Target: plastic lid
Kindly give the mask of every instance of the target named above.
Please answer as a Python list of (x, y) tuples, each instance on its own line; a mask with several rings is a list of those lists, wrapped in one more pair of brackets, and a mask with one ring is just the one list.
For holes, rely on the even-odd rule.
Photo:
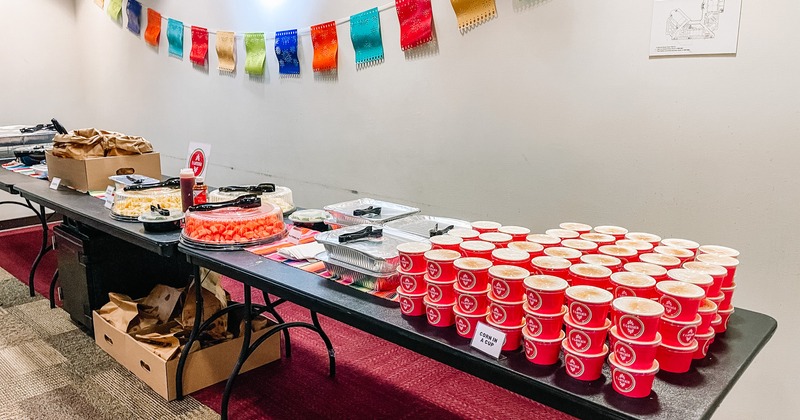
[(612, 256), (600, 254), (589, 254), (581, 256), (580, 260), (582, 263), (591, 264), (609, 267), (615, 267), (619, 266), (623, 263), (619, 258)]
[(580, 235), (580, 238), (584, 240), (600, 243), (613, 243), (617, 240), (614, 236), (606, 234), (600, 233), (587, 233)]
[(579, 232), (589, 232), (593, 229), (590, 225), (582, 223), (576, 222), (564, 222), (558, 225), (562, 229), (564, 229)]
[(511, 235), (503, 233), (497, 232), (488, 232), (479, 235), (479, 239), (483, 241), (490, 242), (509, 242), (513, 239)]
[(473, 239), (477, 238), (480, 234), (479, 232), (472, 229), (460, 228), (456, 228), (449, 230), (448, 235), (460, 237), (464, 239)]
[(461, 237), (449, 235), (437, 235), (439, 236), (434, 236), (429, 239), (431, 243), (438, 245), (455, 245), (459, 244), (464, 241)]
[(596, 278), (602, 278), (609, 277), (613, 272), (607, 267), (599, 265), (596, 265), (581, 263), (578, 264), (574, 264), (568, 269), (574, 274), (579, 275), (583, 277)]
[(739, 264), (739, 260), (735, 258), (728, 256), (716, 254), (702, 254), (698, 256), (697, 255), (696, 260), (702, 262), (719, 265), (725, 267), (734, 267)]
[(499, 260), (519, 262), (520, 261), (526, 261), (531, 257), (527, 252), (513, 249), (505, 248), (499, 248), (492, 251), (492, 257)]
[(492, 262), (486, 259), (477, 257), (467, 257), (463, 258), (460, 258), (454, 261), (454, 266), (459, 269), (470, 270), (478, 270), (487, 269), (492, 266)]
[(581, 251), (572, 248), (562, 247), (551, 247), (545, 249), (544, 253), (549, 256), (559, 257), (567, 259), (576, 259), (580, 258), (582, 254)]
[(581, 239), (564, 239), (561, 244), (564, 247), (566, 247), (580, 250), (585, 251), (597, 249), (598, 247), (597, 243)]
[(614, 283), (626, 286), (630, 286), (640, 288), (645, 288), (655, 286), (656, 282), (654, 278), (649, 275), (637, 272), (619, 272), (611, 274), (611, 281)]
[(716, 264), (712, 264), (699, 261), (693, 261), (684, 263), (683, 268), (694, 271), (718, 277), (727, 275), (727, 269), (724, 267)]
[(636, 249), (638, 251), (648, 251), (653, 249), (654, 247), (652, 243), (646, 241), (625, 239), (620, 240), (616, 241), (615, 245), (628, 247)]
[(630, 314), (649, 316), (661, 316), (664, 312), (664, 307), (659, 303), (650, 299), (638, 297), (618, 297), (612, 302), (612, 306), (618, 310)]
[(654, 252), (659, 254), (673, 256), (680, 258), (690, 258), (694, 256), (694, 252), (690, 250), (685, 248), (681, 248), (670, 246), (665, 246), (657, 246), (654, 248)]
[(701, 253), (710, 254), (715, 254), (728, 256), (736, 258), (740, 255), (740, 251), (728, 247), (716, 245), (703, 245), (698, 248)]
[(572, 230), (562, 229), (549, 229), (544, 232), (548, 235), (553, 236), (564, 239), (572, 239), (577, 238), (581, 235), (577, 232)]
[(543, 245), (534, 242), (520, 241), (515, 241), (517, 242), (512, 242), (508, 244), (508, 249), (514, 249), (531, 253), (539, 252), (544, 249)]
[(498, 229), (502, 226), (500, 223), (492, 221), (475, 221), (471, 223), (472, 228), (487, 229)]
[(613, 295), (606, 290), (592, 286), (570, 286), (566, 291), (566, 295), (575, 300), (588, 303), (600, 303), (611, 302), (613, 299)]
[(699, 285), (709, 285), (713, 283), (713, 279), (710, 275), (703, 273), (683, 268), (684, 269), (673, 269), (669, 270), (667, 274), (670, 279), (694, 284)]
[(195, 179), (196, 184), (203, 184), (204, 182), (204, 177), (200, 176), (197, 176)]
[(693, 251), (698, 249), (700, 245), (697, 242), (685, 239), (675, 238), (662, 239), (661, 243), (662, 245), (691, 250)]
[(623, 269), (629, 272), (642, 273), (654, 277), (658, 277), (666, 275), (667, 271), (665, 267), (649, 263), (641, 262), (634, 262), (632, 263), (628, 263), (623, 266)]
[(417, 254), (424, 253), (431, 250), (431, 245), (427, 243), (421, 242), (408, 242), (399, 244), (396, 248), (398, 252), (413, 254)]
[(680, 259), (674, 256), (655, 253), (650, 253), (646, 254), (642, 254), (639, 258), (641, 262), (644, 262), (667, 267), (675, 267), (679, 266), (681, 262)]
[(183, 178), (194, 177), (194, 170), (190, 168), (184, 168), (180, 170), (180, 177)]
[(628, 233), (628, 229), (619, 226), (607, 225), (602, 226), (598, 226), (594, 228), (594, 231), (601, 234), (616, 235), (624, 235)]
[(693, 284), (679, 281), (669, 280), (663, 281), (656, 284), (656, 287), (661, 293), (689, 298), (699, 298), (701, 299), (706, 295), (703, 289)]
[(635, 240), (639, 240), (648, 242), (652, 243), (661, 241), (661, 237), (657, 235), (652, 234), (643, 232), (630, 232), (624, 235), (626, 239)]
[(604, 254), (615, 256), (633, 256), (637, 255), (637, 250), (634, 248), (625, 246), (617, 245), (606, 245), (599, 247), (598, 251)]
[(459, 258), (461, 258), (461, 254), (457, 251), (444, 249), (437, 249), (433, 250), (427, 251), (424, 254), (424, 258), (428, 260), (437, 261), (453, 261)]
[(559, 269), (566, 269), (571, 266), (571, 262), (565, 258), (550, 256), (539, 256), (534, 258), (533, 258), (531, 262), (533, 266), (552, 270)]
[(529, 228), (518, 226), (501, 226), (498, 230), (498, 232), (504, 233), (512, 235), (527, 235), (531, 232)]
[(486, 252), (494, 250), (497, 246), (492, 243), (478, 240), (473, 240), (471, 241), (465, 241), (460, 244), (460, 248), (466, 251), (481, 252)]
[(545, 245), (555, 245), (561, 243), (561, 238), (552, 235), (544, 234), (531, 234), (526, 237), (526, 240), (529, 242), (537, 243)]
[(516, 266), (508, 265), (497, 265), (489, 268), (489, 274), (495, 277), (505, 279), (516, 279), (521, 280), (531, 275), (528, 270)]
[(532, 275), (524, 279), (524, 285), (529, 288), (536, 290), (547, 291), (558, 291), (565, 290), (569, 285), (566, 280), (555, 276), (547, 275)]

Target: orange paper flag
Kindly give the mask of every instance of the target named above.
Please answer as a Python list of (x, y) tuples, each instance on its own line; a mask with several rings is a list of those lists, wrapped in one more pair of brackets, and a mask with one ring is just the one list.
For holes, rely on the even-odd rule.
[(148, 10), (147, 27), (145, 33), (145, 41), (149, 44), (154, 46), (158, 46), (159, 42), (161, 27), (161, 17), (160, 13), (151, 8)]
[(315, 72), (325, 71), (329, 71), (337, 69), (338, 55), (338, 41), (335, 21), (329, 22), (317, 25), (311, 27), (311, 34), (314, 51), (314, 55), (312, 67)]

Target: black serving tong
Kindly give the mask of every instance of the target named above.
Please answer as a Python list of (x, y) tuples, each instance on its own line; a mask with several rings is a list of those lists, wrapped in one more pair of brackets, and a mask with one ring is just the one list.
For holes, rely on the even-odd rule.
[(353, 211), (353, 216), (367, 216), (372, 215), (379, 216), (381, 213), (382, 209), (381, 207), (369, 206), (369, 207), (362, 209), (357, 209)]
[(36, 132), (41, 130), (56, 131), (60, 134), (68, 134), (67, 130), (53, 117), (50, 124), (37, 124), (36, 126), (20, 128), (20, 133), (31, 133)]
[(127, 179), (133, 183), (133, 185), (138, 185), (143, 183), (144, 179), (145, 178), (134, 178), (130, 175), (126, 175), (126, 179)]
[(190, 211), (208, 211), (230, 207), (248, 208), (261, 207), (261, 199), (258, 195), (252, 194), (247, 194), (228, 201), (212, 203), (205, 203), (188, 207)]
[(228, 186), (219, 188), (219, 192), (244, 192), (257, 194), (275, 192), (276, 188), (275, 184), (271, 183), (262, 183), (252, 186)]
[(170, 178), (164, 181), (159, 183), (141, 184), (131, 185), (124, 187), (124, 191), (136, 191), (162, 187), (173, 188), (175, 189), (180, 188), (180, 179), (176, 177), (174, 178)]
[(156, 204), (158, 205), (152, 205), (150, 206), (151, 212), (156, 213), (157, 213), (162, 216), (170, 216), (170, 210), (161, 207), (160, 204)]
[(430, 237), (439, 236), (443, 235), (447, 233), (452, 229), (454, 228), (454, 225), (450, 225), (440, 230), (437, 222), (434, 227), (434, 228), (430, 229), (429, 234), (430, 232)]
[(383, 234), (383, 230), (379, 228), (371, 226), (364, 227), (365, 228), (355, 232), (345, 234), (341, 234), (338, 238), (339, 243), (346, 243), (364, 239), (378, 238), (382, 238)]

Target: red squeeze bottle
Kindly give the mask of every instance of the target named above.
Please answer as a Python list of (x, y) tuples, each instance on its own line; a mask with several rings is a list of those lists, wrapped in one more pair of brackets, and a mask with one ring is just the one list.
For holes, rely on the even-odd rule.
[(193, 205), (193, 189), (195, 184), (195, 180), (194, 171), (190, 168), (185, 168), (180, 171), (180, 184), (182, 208), (184, 212), (191, 206)]

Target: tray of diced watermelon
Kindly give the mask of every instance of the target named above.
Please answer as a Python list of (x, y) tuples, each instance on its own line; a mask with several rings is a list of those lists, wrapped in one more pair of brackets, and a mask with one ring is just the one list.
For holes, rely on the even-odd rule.
[(286, 234), (286, 230), (281, 209), (268, 203), (263, 203), (258, 207), (247, 208), (231, 207), (220, 208), (209, 211), (187, 211), (183, 230), (181, 236), (181, 241), (186, 245), (202, 249), (223, 250), (237, 250), (249, 246), (267, 243), (283, 238)]

